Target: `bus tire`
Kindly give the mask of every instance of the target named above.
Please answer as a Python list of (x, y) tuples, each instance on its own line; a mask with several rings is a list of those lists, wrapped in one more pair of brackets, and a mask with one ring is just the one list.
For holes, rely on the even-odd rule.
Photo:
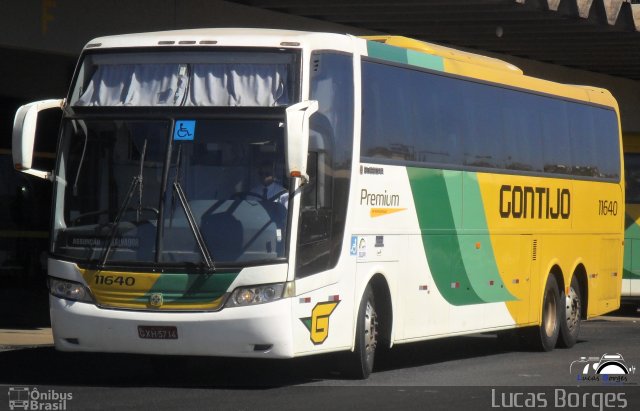
[(579, 283), (575, 275), (574, 275), (571, 281), (568, 296), (563, 291), (560, 297), (560, 302), (566, 302), (561, 308), (560, 332), (558, 342), (558, 347), (571, 348), (577, 341), (580, 328), (580, 324), (582, 313), (582, 298)]
[(368, 285), (364, 293), (359, 307), (356, 328), (355, 345), (354, 350), (351, 354), (351, 359), (347, 373), (351, 377), (355, 379), (367, 379), (372, 372), (374, 363), (379, 331), (374, 295), (370, 285)]
[(535, 331), (533, 341), (534, 348), (540, 351), (551, 351), (556, 345), (560, 331), (561, 308), (560, 301), (560, 294), (557, 282), (554, 276), (550, 274), (547, 279), (543, 296), (542, 313), (541, 326), (535, 327)]

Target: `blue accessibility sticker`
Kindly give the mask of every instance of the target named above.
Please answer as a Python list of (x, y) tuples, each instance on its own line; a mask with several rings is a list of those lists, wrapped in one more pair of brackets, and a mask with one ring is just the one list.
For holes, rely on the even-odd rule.
[(177, 120), (175, 124), (174, 135), (174, 140), (186, 141), (189, 140), (194, 140), (195, 134), (196, 120)]
[(350, 255), (353, 256), (357, 255), (357, 243), (358, 237), (356, 236), (352, 236), (351, 238)]

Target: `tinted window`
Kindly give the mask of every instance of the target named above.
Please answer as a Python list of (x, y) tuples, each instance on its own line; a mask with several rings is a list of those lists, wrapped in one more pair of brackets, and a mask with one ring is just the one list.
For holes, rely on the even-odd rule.
[(413, 69), (366, 61), (362, 65), (363, 88), (362, 140), (361, 155), (370, 161), (400, 163), (456, 169), (516, 170), (521, 172), (558, 174), (587, 178), (615, 180), (619, 178), (619, 149), (617, 117), (613, 110), (550, 97)]
[[(311, 180), (303, 188), (298, 239), (297, 276), (302, 277), (332, 268), (337, 264), (344, 234), (353, 146), (353, 56), (326, 52), (317, 52), (312, 55), (311, 89), (310, 98), (319, 101), (319, 110), (310, 118), (310, 134), (308, 164), (307, 170)], [(385, 119), (388, 124), (394, 119)]]

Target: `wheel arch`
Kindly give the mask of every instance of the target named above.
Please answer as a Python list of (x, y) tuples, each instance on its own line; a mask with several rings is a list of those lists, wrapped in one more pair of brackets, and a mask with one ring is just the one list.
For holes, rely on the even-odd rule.
[(385, 276), (380, 273), (376, 273), (371, 278), (368, 283), (373, 291), (380, 330), (379, 334), (380, 342), (386, 346), (391, 347), (392, 343), (393, 319), (393, 304), (389, 284)]
[(586, 268), (581, 262), (575, 268), (573, 272), (573, 276), (577, 279), (579, 286), (582, 306), (581, 319), (587, 320), (588, 304), (589, 299), (588, 296), (588, 278)]
[[(553, 276), (554, 277), (556, 281), (561, 294), (564, 292), (565, 288), (565, 283), (564, 279), (563, 272), (559, 265), (557, 263), (552, 266), (548, 272), (549, 276)], [(547, 279), (548, 278), (544, 278), (544, 283), (546, 283)]]

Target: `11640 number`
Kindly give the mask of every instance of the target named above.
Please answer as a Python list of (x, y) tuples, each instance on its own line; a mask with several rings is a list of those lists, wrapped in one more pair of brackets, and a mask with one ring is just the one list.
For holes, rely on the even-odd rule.
[(100, 285), (111, 285), (116, 284), (122, 286), (133, 286), (135, 283), (135, 278), (128, 276), (114, 276), (106, 275), (108, 276), (100, 275), (96, 275), (94, 281), (95, 284)]

